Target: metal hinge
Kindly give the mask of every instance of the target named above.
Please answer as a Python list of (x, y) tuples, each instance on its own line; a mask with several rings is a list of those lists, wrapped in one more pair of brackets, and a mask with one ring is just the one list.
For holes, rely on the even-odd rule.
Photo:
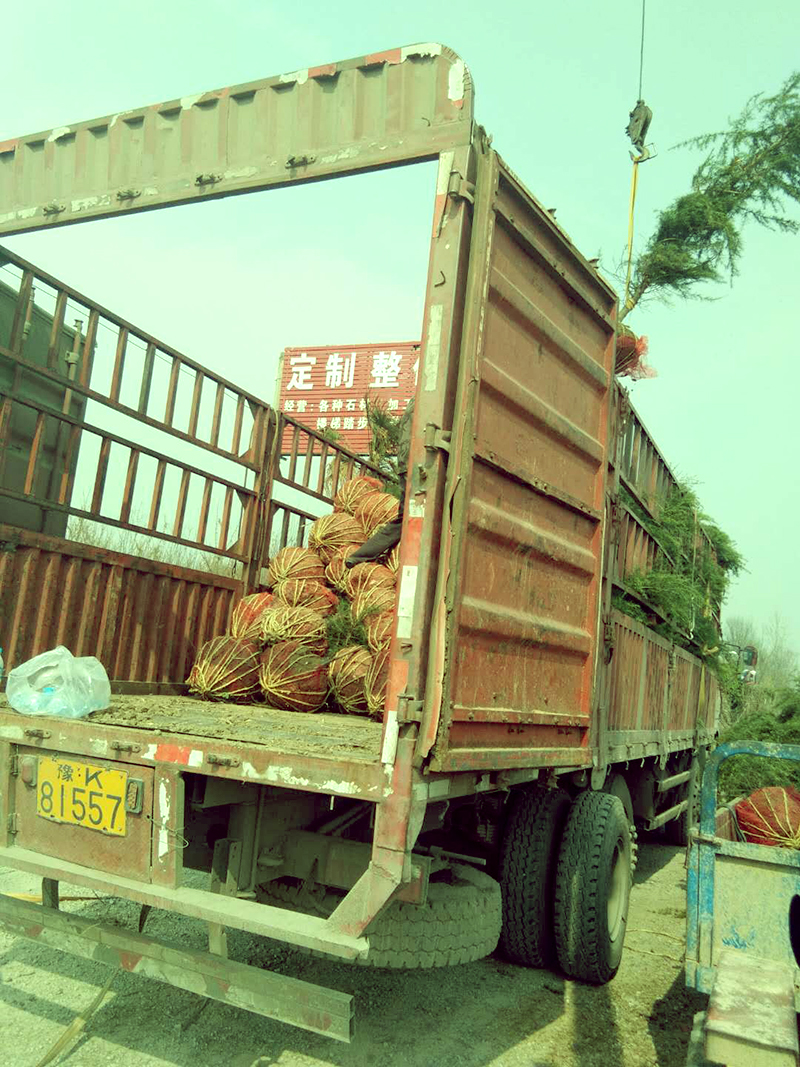
[(397, 717), (399, 722), (422, 722), (423, 706), (423, 701), (414, 699), (408, 694), (399, 694), (398, 701)]
[(425, 426), (424, 437), (424, 443), (426, 450), (441, 450), (449, 454), (451, 445), (451, 432), (442, 430), (434, 424), (430, 423)]
[(448, 196), (452, 199), (463, 199), (474, 205), (474, 197), (475, 187), (474, 183), (465, 180), (458, 171), (453, 171), (450, 175), (448, 186)]
[(11, 756), (9, 763), (9, 771), (10, 775), (15, 776), (19, 776), (19, 770), (20, 764), (18, 755), (15, 754)]
[(12, 834), (16, 834), (19, 832), (18, 813), (10, 813), (7, 822), (8, 833)]

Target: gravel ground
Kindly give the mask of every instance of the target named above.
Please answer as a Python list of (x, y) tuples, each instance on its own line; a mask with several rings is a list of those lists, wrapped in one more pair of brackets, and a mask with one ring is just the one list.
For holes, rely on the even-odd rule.
[[(497, 957), (451, 969), (405, 973), (382, 972), (310, 959), (278, 943), (232, 931), (228, 938), (231, 957), (353, 994), (356, 999), (356, 1039), (348, 1046), (121, 971), (114, 980), (108, 998), (91, 1020), (83, 1037), (59, 1062), (75, 1067), (372, 1067), (684, 1067), (692, 1016), (704, 1007), (706, 998), (685, 990), (681, 960), (685, 911), (684, 852), (657, 843), (643, 843), (631, 906), (625, 954), (617, 978), (605, 988), (581, 986), (553, 973), (519, 968)], [(0, 933), (0, 1049), (7, 1050), (2, 1062), (19, 1067), (34, 1067), (79, 1011), (85, 1009), (108, 978), (108, 968)], [(187, 945), (204, 946), (203, 924), (155, 911), (148, 918), (147, 933)], [(116, 899), (66, 903), (62, 907), (102, 921), (133, 925), (139, 912), (135, 905)], [(40, 885), (34, 877), (0, 868), (0, 892), (38, 892)], [(61, 894), (86, 895), (86, 890), (62, 885)]]

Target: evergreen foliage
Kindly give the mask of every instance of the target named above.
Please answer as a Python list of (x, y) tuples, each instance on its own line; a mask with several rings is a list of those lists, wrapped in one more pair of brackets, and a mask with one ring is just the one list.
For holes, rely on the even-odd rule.
[(648, 623), (659, 633), (690, 651), (708, 659), (725, 676), (726, 661), (719, 657), (721, 641), (714, 615), (725, 598), (731, 577), (743, 570), (744, 561), (731, 538), (705, 514), (694, 491), (686, 485), (678, 485), (652, 506), (656, 519), (643, 508), (623, 486), (620, 490), (620, 499), (661, 547), (661, 553), (652, 570), (631, 572), (625, 578), (625, 585), (633, 596), (616, 596), (614, 606), (629, 616)]
[(679, 197), (659, 214), (654, 233), (636, 262), (630, 297), (620, 318), (624, 318), (644, 297), (702, 297), (696, 288), (704, 282), (718, 282), (735, 276), (743, 245), (742, 230), (747, 221), (792, 234), (800, 230), (800, 222), (786, 211), (800, 201), (800, 71), (790, 76), (774, 96), (755, 95), (725, 130), (692, 139), (677, 147), (693, 147), (708, 153), (694, 174), (690, 192)]

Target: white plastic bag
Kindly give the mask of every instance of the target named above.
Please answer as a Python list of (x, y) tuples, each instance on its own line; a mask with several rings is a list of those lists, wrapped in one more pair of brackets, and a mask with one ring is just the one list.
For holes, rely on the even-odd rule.
[(27, 715), (43, 715), (73, 719), (83, 718), (93, 711), (107, 709), (110, 704), (110, 683), (103, 665), (94, 657), (76, 657), (63, 645), (43, 653), (13, 669), (8, 675), (6, 693), (9, 704), (17, 712)]

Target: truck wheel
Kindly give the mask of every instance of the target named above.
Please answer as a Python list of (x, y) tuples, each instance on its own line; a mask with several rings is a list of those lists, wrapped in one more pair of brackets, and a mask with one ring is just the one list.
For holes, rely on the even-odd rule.
[(500, 880), (503, 902), (502, 950), (510, 960), (532, 967), (546, 967), (555, 960), (555, 946), (553, 938), (553, 904), (556, 863), (561, 835), (571, 803), (571, 798), (565, 790), (536, 787), (519, 791), (511, 801), (511, 810), (506, 823), (500, 857)]
[[(373, 921), (365, 932), (370, 944), (368, 954), (354, 962), (370, 967), (408, 969), (440, 967), (479, 960), (493, 952), (497, 945), (501, 926), (501, 892), (499, 883), (484, 872), (462, 864), (455, 864), (433, 875), (429, 884), (426, 905), (394, 901)], [(342, 894), (321, 885), (309, 892), (299, 879), (285, 878), (264, 884), (261, 891), (267, 901), (296, 911), (330, 915), (342, 899)], [(311, 951), (310, 954), (339, 962), (343, 960), (325, 953)]]
[(631, 840), (631, 871), (635, 872), (638, 859), (638, 834), (635, 824), (631, 794), (624, 777), (620, 773), (609, 776), (603, 787), (603, 791), (619, 798), (622, 803), (630, 826)]
[(665, 829), (665, 836), (671, 844), (681, 847), (686, 847), (689, 842), (689, 834), (691, 829), (699, 823), (700, 811), (700, 797), (701, 777), (698, 760), (693, 759), (690, 767), (692, 774), (686, 785), (686, 789), (682, 793), (680, 799), (688, 799), (688, 806), (679, 817), (666, 824)]
[(557, 868), (555, 900), (555, 939), (559, 964), (567, 976), (596, 984), (606, 983), (616, 974), (621, 960), (631, 888), (631, 845), (629, 824), (620, 798), (603, 792), (585, 792), (576, 799), (569, 814), (562, 839)]

